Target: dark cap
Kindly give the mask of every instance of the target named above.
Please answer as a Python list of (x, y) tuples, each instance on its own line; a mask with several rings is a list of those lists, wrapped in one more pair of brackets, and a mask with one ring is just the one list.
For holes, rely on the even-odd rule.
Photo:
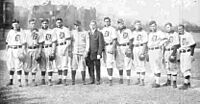
[(43, 19), (42, 18), (41, 23), (45, 22), (49, 23), (49, 20), (47, 19)]
[(13, 21), (12, 19), (12, 23), (19, 23), (19, 20), (14, 19)]
[(80, 26), (81, 24), (82, 23), (78, 20), (77, 19), (74, 23), (74, 25)]
[(124, 24), (124, 20), (123, 19), (119, 19), (118, 18), (117, 23), (121, 23)]
[(153, 20), (149, 22), (149, 25), (156, 24), (156, 21)]

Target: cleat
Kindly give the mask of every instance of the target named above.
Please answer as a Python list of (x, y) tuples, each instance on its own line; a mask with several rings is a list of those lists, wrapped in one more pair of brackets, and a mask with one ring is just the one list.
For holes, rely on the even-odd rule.
[(100, 81), (97, 81), (96, 85), (100, 85)]
[(171, 86), (171, 81), (170, 80), (167, 80), (167, 82), (161, 86), (167, 87), (165, 86)]
[(13, 85), (13, 82), (10, 82), (6, 84), (6, 86), (10, 86)]
[(139, 80), (135, 83), (133, 84), (135, 85), (139, 85), (140, 83), (140, 79), (137, 79)]
[(87, 84), (95, 84), (95, 82), (93, 81), (89, 83)]
[(119, 84), (123, 84), (123, 79), (120, 79), (119, 82)]
[(181, 90), (187, 90), (189, 87), (189, 85), (185, 83), (178, 89)]
[(59, 81), (55, 84), (59, 85), (62, 84), (62, 80), (60, 78)]
[(156, 83), (152, 85), (152, 88), (159, 88), (160, 86), (160, 84), (156, 84)]

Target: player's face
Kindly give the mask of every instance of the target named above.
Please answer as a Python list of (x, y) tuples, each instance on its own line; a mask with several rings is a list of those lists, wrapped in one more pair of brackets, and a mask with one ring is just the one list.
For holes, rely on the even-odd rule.
[(49, 22), (46, 21), (42, 22), (42, 28), (43, 28), (47, 29), (48, 27), (48, 23)]
[(154, 32), (157, 30), (157, 25), (156, 24), (152, 24), (151, 26), (150, 24), (150, 30)]
[(182, 26), (178, 26), (178, 33), (180, 34), (184, 34), (184, 28)]
[(171, 32), (172, 28), (170, 25), (166, 25), (165, 28), (166, 32), (169, 32), (167, 33)]
[(12, 26), (14, 30), (16, 30), (20, 28), (18, 23), (13, 23)]
[(104, 20), (105, 26), (110, 26), (111, 25), (111, 21), (108, 19), (106, 19)]
[(117, 26), (120, 30), (121, 29), (124, 27), (124, 24), (122, 23), (118, 23)]
[(136, 23), (135, 25), (135, 29), (138, 30), (140, 30), (142, 27), (141, 23)]
[(64, 23), (60, 20), (57, 20), (56, 22), (56, 26), (59, 27), (60, 27), (64, 24), (61, 23)]
[(35, 26), (35, 24), (36, 26), (35, 21), (31, 21), (29, 24), (29, 25), (31, 29), (36, 27)]
[(95, 22), (91, 22), (90, 24), (90, 28), (91, 30), (95, 30), (97, 27), (97, 26)]

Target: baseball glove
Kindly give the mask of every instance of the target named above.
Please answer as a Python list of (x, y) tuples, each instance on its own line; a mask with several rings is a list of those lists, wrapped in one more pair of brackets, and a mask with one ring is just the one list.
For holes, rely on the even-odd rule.
[(172, 55), (170, 55), (169, 58), (169, 62), (174, 63), (176, 62), (176, 56)]
[(140, 54), (139, 56), (139, 60), (142, 61), (144, 61), (146, 57), (145, 58), (145, 54)]
[(133, 54), (130, 48), (127, 48), (125, 52), (126, 57), (132, 58)]
[(55, 55), (53, 54), (49, 56), (49, 61), (51, 61), (55, 60)]
[(20, 53), (18, 56), (18, 58), (21, 62), (25, 62), (26, 58), (25, 54), (24, 53)]

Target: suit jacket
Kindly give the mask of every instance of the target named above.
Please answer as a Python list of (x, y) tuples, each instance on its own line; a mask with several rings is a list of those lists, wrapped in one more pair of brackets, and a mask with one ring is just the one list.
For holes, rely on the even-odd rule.
[(89, 32), (89, 40), (90, 38), (89, 42), (90, 40), (89, 51), (89, 55), (88, 55), (90, 58), (90, 60), (94, 60), (97, 59), (97, 55), (100, 55), (101, 57), (102, 53), (102, 52), (104, 48), (104, 39), (103, 35), (100, 31), (96, 30), (93, 32), (95, 33)]

